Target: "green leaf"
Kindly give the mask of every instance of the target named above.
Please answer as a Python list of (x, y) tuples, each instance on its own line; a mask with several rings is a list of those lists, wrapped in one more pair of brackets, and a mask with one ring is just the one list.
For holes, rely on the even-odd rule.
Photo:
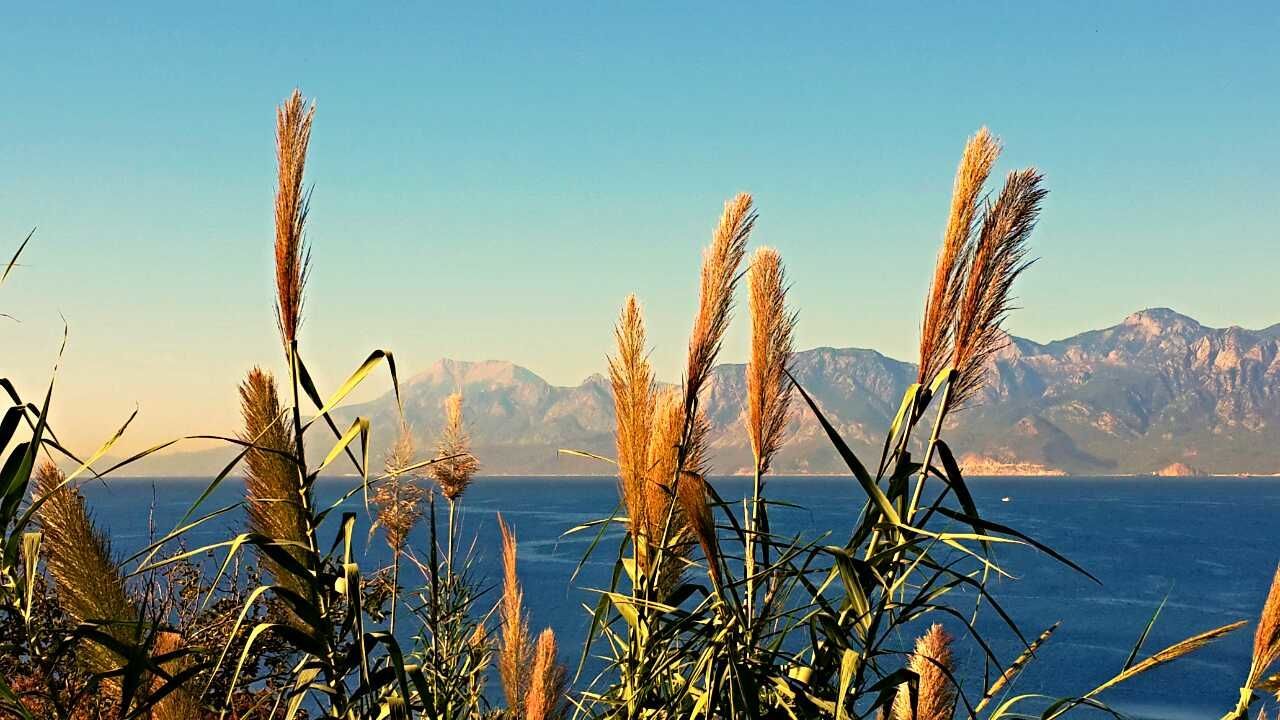
[(821, 412), (814, 401), (792, 375), (787, 371), (794, 385), (814, 413), (832, 443), (861, 486), (863, 490), (889, 522), (896, 525), (901, 522), (898, 514), (887, 497), (856, 456)]
[(1001, 533), (1021, 540), (1068, 566), (1100, 585), (1101, 581), (1093, 575), (1075, 563), (1048, 546), (1024, 534), (1009, 527), (980, 518), (956, 512), (944, 507), (939, 507), (938, 512), (948, 517), (974, 526), (981, 530)]
[(836, 699), (837, 719), (842, 720), (849, 717), (846, 707), (845, 699), (857, 671), (860, 658), (859, 653), (847, 647), (842, 651), (839, 684), (839, 688)]
[(1122, 666), (1122, 671), (1131, 667), (1168, 600), (1172, 589), (1166, 594), (1155, 610), (1132, 648), (1130, 653)]
[(366, 460), (362, 467), (367, 466), (367, 443), (370, 426), (369, 420), (362, 418), (357, 418), (331, 449), (315, 472), (317, 474), (325, 468), (345, 450), (358, 437), (361, 442), (362, 454)]
[(39, 556), (42, 539), (42, 532), (25, 532), (23, 536), (23, 546), (24, 574), (23, 579), (24, 599), (23, 614), (25, 619), (30, 622), (34, 600), (34, 592), (37, 584), (36, 579)]
[(13, 269), (17, 264), (19, 258), (36, 231), (34, 227), (19, 246), (17, 250), (7, 264), (4, 270), (0, 275), (0, 286), (5, 282)]

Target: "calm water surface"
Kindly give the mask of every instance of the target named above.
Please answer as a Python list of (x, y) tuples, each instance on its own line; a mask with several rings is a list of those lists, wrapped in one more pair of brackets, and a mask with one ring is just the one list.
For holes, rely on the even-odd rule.
[[(1001, 478), (971, 480), (972, 490), (985, 516), (1029, 534), (1069, 556), (1103, 581), (1100, 586), (1030, 549), (1001, 549), (998, 559), (1018, 579), (995, 581), (991, 590), (1031, 638), (1059, 619), (1064, 624), (1018, 683), (1017, 691), (1062, 694), (1085, 691), (1118, 671), (1138, 634), (1166, 593), (1170, 598), (1146, 646), (1151, 651), (1196, 632), (1239, 619), (1255, 619), (1280, 555), (1276, 531), (1280, 508), (1280, 479)], [(500, 576), (495, 514), (501, 512), (517, 531), (520, 544), (520, 570), (534, 629), (550, 624), (558, 631), (565, 662), (574, 667), (589, 618), (581, 605), (595, 600), (585, 588), (607, 586), (615, 544), (601, 551), (571, 583), (571, 577), (593, 534), (561, 536), (570, 527), (609, 515), (617, 502), (615, 482), (608, 478), (485, 478), (477, 480), (464, 498), (463, 538), (475, 537), (479, 573), (495, 582)], [(1114, 705), (1133, 716), (1170, 719), (1218, 717), (1232, 704), (1247, 664), (1252, 630), (1248, 628), (1182, 661), (1156, 670), (1107, 696)], [(84, 487), (99, 522), (108, 527), (118, 551), (130, 551), (147, 544), (149, 507), (161, 532), (173, 527), (205, 485), (202, 479), (117, 479)], [(860, 506), (856, 486), (843, 478), (776, 478), (769, 483), (769, 496), (804, 506), (805, 510), (775, 509), (774, 525), (813, 535), (829, 531), (837, 538), (846, 533)], [(190, 534), (188, 547), (224, 539), (238, 531), (239, 517), (230, 515)], [(1012, 659), (1020, 651), (1016, 640), (991, 616), (984, 623), (1002, 660)], [(240, 483), (228, 480), (208, 501), (208, 510), (234, 503), (244, 490)], [(361, 533), (362, 566), (371, 567), (387, 559), (385, 547), (377, 538), (366, 546)], [(725, 478), (715, 483), (723, 498), (741, 497), (748, 485), (743, 479)], [(322, 479), (317, 494), (331, 499), (350, 487), (352, 480)], [(966, 650), (958, 657), (963, 667), (981, 673), (982, 656)], [(412, 544), (427, 547), (421, 528)], [(352, 507), (364, 513), (358, 498)]]

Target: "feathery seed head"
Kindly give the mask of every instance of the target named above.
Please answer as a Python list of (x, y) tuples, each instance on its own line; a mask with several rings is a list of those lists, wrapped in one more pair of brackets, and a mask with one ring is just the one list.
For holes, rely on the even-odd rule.
[[(43, 537), (47, 570), (61, 605), (70, 616), (79, 622), (103, 622), (103, 630), (125, 645), (134, 643), (134, 628), (129, 626), (139, 620), (140, 614), (128, 595), (123, 573), (113, 559), (108, 535), (95, 527), (79, 491), (66, 483), (66, 475), (51, 462), (45, 460), (35, 472), (35, 497), (45, 498), (36, 515)], [(117, 652), (98, 642), (87, 642), (77, 652), (93, 672), (106, 673), (119, 667), (123, 659)]]
[(473, 649), (481, 649), (485, 647), (488, 642), (488, 636), (487, 631), (483, 623), (477, 624), (468, 641), (468, 645)]
[(377, 523), (385, 529), (387, 544), (395, 554), (401, 553), (407, 543), (409, 534), (422, 515), (420, 505), (424, 491), (415, 483), (412, 475), (404, 473), (402, 469), (413, 463), (414, 446), (409, 428), (405, 424), (385, 463), (387, 478), (376, 487), (371, 500), (378, 508)]
[[(189, 720), (200, 717), (204, 712), (198, 696), (185, 686), (180, 686), (157, 700), (151, 711), (151, 720)], [(180, 633), (172, 631), (161, 631), (156, 634), (151, 653), (153, 659), (182, 650), (187, 644)], [(191, 668), (195, 661), (190, 655), (162, 663), (161, 667), (172, 677)], [(158, 675), (152, 678), (152, 692), (157, 694), (163, 690), (168, 681)]]
[(632, 294), (624, 303), (615, 332), (617, 355), (608, 359), (609, 374), (614, 397), (616, 424), (615, 436), (619, 477), (619, 489), (631, 523), (631, 531), (639, 553), (653, 515), (657, 510), (651, 499), (655, 488), (649, 488), (650, 450), (655, 400), (655, 389), (653, 375), (647, 356), (645, 329), (638, 301)]
[[(293, 456), (296, 452), (295, 439), (285, 420), (275, 379), (269, 372), (254, 367), (239, 388), (244, 427), (239, 438), (252, 446), (244, 456), (245, 486), (249, 530), (288, 544), (287, 551), (303, 564), (308, 530), (308, 520), (303, 501), (306, 489), (302, 487)], [(305, 597), (310, 594), (312, 585), (303, 577), (299, 577), (265, 553), (258, 551), (259, 561), (277, 583)]]
[(748, 432), (757, 466), (761, 473), (767, 472), (772, 457), (780, 447), (786, 425), (792, 385), (786, 375), (792, 360), (795, 315), (786, 308), (786, 280), (780, 254), (772, 248), (761, 247), (754, 255), (747, 273), (748, 293), (752, 327), (751, 340), (751, 353), (746, 370), (748, 400), (747, 417)]
[(1263, 606), (1255, 632), (1249, 685), (1253, 685), (1267, 673), (1280, 657), (1280, 567), (1278, 567)]
[(956, 690), (950, 675), (954, 669), (951, 647), (951, 638), (939, 624), (935, 624), (922, 636), (918, 639), (908, 664), (909, 669), (918, 676), (918, 690), (916, 706), (913, 713), (909, 688), (904, 685), (899, 690), (892, 707), (892, 720), (952, 720), (956, 702)]
[(928, 385), (946, 364), (951, 353), (952, 329), (956, 308), (964, 285), (967, 260), (972, 248), (973, 226), (982, 189), (1001, 150), (1000, 142), (984, 126), (967, 143), (955, 177), (950, 211), (926, 304), (921, 334), (918, 382)]
[(275, 250), (278, 322), (283, 342), (287, 348), (296, 339), (302, 316), (303, 294), (309, 262), (309, 252), (306, 247), (304, 234), (310, 194), (303, 190), (303, 177), (315, 106), (313, 101), (309, 108), (299, 90), (295, 89), (291, 95), (277, 110), (277, 146), (278, 186), (275, 205)]
[[(667, 527), (666, 553), (682, 557), (689, 549), (684, 533), (683, 519), (679, 514), (670, 512), (673, 496), (671, 489), (678, 463), (679, 445), (682, 441), (685, 426), (683, 401), (678, 390), (669, 388), (659, 394), (652, 406), (649, 423), (651, 430), (642, 473), (639, 477), (638, 505), (640, 511), (639, 522), (632, 521), (633, 540), (638, 565), (646, 574), (650, 572), (657, 552), (663, 541), (663, 533), (670, 514), (672, 523)], [(682, 569), (680, 562), (664, 562), (664, 577), (656, 584), (661, 588), (673, 586)]]
[(246, 491), (249, 502), (249, 522), (252, 530), (271, 537), (290, 541), (303, 542), (306, 529), (297, 471), (291, 458), (296, 451), (293, 435), (286, 423), (275, 380), (271, 373), (255, 367), (249, 373), (239, 389), (244, 427), (239, 439), (253, 446), (245, 453)]
[(501, 627), (501, 645), (498, 655), (498, 669), (508, 707), (513, 709), (522, 707), (529, 686), (532, 654), (528, 623), (523, 610), (523, 592), (517, 575), (517, 542), (514, 533), (499, 514), (498, 519), (501, 537), (503, 570), (503, 589), (498, 611)]
[(752, 197), (746, 193), (741, 193), (727, 202), (711, 243), (704, 252), (700, 284), (699, 305), (690, 339), (685, 378), (686, 388), (686, 405), (692, 407), (714, 364), (730, 319), (734, 292), (738, 279), (738, 269), (745, 254), (746, 244), (756, 218), (752, 205)]
[(534, 647), (529, 685), (525, 699), (523, 720), (555, 720), (563, 716), (563, 701), (565, 693), (565, 668), (557, 663), (557, 644), (554, 632), (549, 627), (540, 633)]
[(676, 494), (681, 516), (689, 531), (698, 542), (703, 552), (711, 578), (718, 584), (719, 580), (719, 550), (714, 521), (711, 512), (705, 478), (700, 474), (683, 470), (678, 481)]
[(711, 424), (700, 410), (693, 425), (689, 450), (677, 482), (676, 473), (679, 462), (679, 445), (683, 439), (686, 426), (684, 402), (678, 389), (670, 388), (659, 394), (653, 411), (652, 430), (646, 464), (648, 469), (641, 487), (642, 522), (633, 525), (639, 566), (647, 572), (657, 548), (661, 545), (665, 525), (666, 535), (665, 551), (673, 560), (663, 564), (662, 577), (655, 582), (660, 592), (673, 589), (684, 570), (683, 558), (689, 554), (694, 539), (702, 545), (712, 572), (716, 572), (716, 547), (713, 522), (706, 501), (706, 438)]
[(471, 453), (470, 437), (465, 428), (463, 414), (463, 398), (461, 393), (453, 393), (445, 399), (445, 423), (441, 433), (437, 449), (437, 457), (448, 458), (428, 466), (428, 472), (439, 486), (446, 499), (453, 502), (463, 494), (472, 481), (479, 468), (479, 463)]
[(1003, 321), (1012, 308), (1012, 287), (1015, 280), (1031, 264), (1026, 258), (1027, 242), (1038, 218), (1041, 204), (1048, 191), (1042, 188), (1043, 175), (1033, 168), (1010, 172), (998, 198), (984, 210), (980, 229), (974, 244), (962, 294), (955, 313), (952, 363), (958, 374), (953, 396), (955, 408), (962, 407), (973, 398), (985, 383), (988, 361), (1009, 342), (1002, 328)]

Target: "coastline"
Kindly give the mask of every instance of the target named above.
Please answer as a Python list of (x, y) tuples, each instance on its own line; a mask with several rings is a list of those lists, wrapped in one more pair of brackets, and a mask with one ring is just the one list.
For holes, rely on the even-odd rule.
[[(1099, 480), (1158, 479), (1173, 481), (1187, 480), (1240, 479), (1280, 479), (1280, 473), (1264, 474), (1236, 473), (1205, 473), (1186, 475), (1161, 475), (1157, 473), (1118, 473), (1099, 475), (1057, 472), (1035, 473), (965, 473), (965, 480), (1004, 479), (1042, 480)], [(476, 476), (476, 480), (564, 479), (569, 480), (615, 480), (615, 475), (596, 473), (495, 473)], [(151, 481), (162, 480), (211, 480), (203, 475), (174, 475), (149, 474), (133, 475), (103, 476), (103, 480)], [(782, 481), (814, 479), (835, 479), (852, 477), (846, 473), (782, 473), (771, 475), (772, 479)], [(360, 477), (352, 474), (320, 475), (320, 481), (354, 480)], [(749, 479), (752, 475), (744, 473), (711, 474), (711, 479)], [(245, 476), (237, 474), (229, 474), (223, 479), (242, 482)]]

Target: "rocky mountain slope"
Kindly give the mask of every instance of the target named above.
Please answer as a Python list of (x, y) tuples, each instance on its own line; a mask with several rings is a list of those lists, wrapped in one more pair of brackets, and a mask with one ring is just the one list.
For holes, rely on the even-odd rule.
[[(1135, 313), (1117, 325), (1046, 344), (1015, 337), (994, 362), (991, 381), (979, 402), (958, 416), (947, 434), (972, 474), (1106, 474), (1155, 473), (1176, 465), (1213, 473), (1278, 473), (1280, 463), (1280, 325), (1260, 330), (1210, 328), (1166, 308)], [(609, 468), (597, 462), (557, 454), (557, 448), (576, 448), (612, 456), (612, 401), (607, 379), (596, 374), (575, 387), (555, 387), (527, 369), (508, 362), (466, 362), (443, 360), (401, 384), (405, 413), (422, 448), (429, 447), (439, 428), (443, 399), (454, 390), (463, 391), (476, 451), (488, 474), (607, 473)], [(797, 353), (794, 373), (854, 449), (874, 463), (883, 434), (914, 374), (914, 366), (866, 349), (818, 348)], [(751, 457), (741, 427), (745, 395), (744, 366), (728, 364), (717, 367), (705, 403), (713, 425), (712, 448), (716, 472), (745, 471)], [(843, 467), (807, 408), (795, 406), (789, 439), (775, 466), (778, 473), (839, 472)], [(385, 446), (397, 421), (393, 398), (389, 396), (344, 411), (372, 418), (375, 449)]]

